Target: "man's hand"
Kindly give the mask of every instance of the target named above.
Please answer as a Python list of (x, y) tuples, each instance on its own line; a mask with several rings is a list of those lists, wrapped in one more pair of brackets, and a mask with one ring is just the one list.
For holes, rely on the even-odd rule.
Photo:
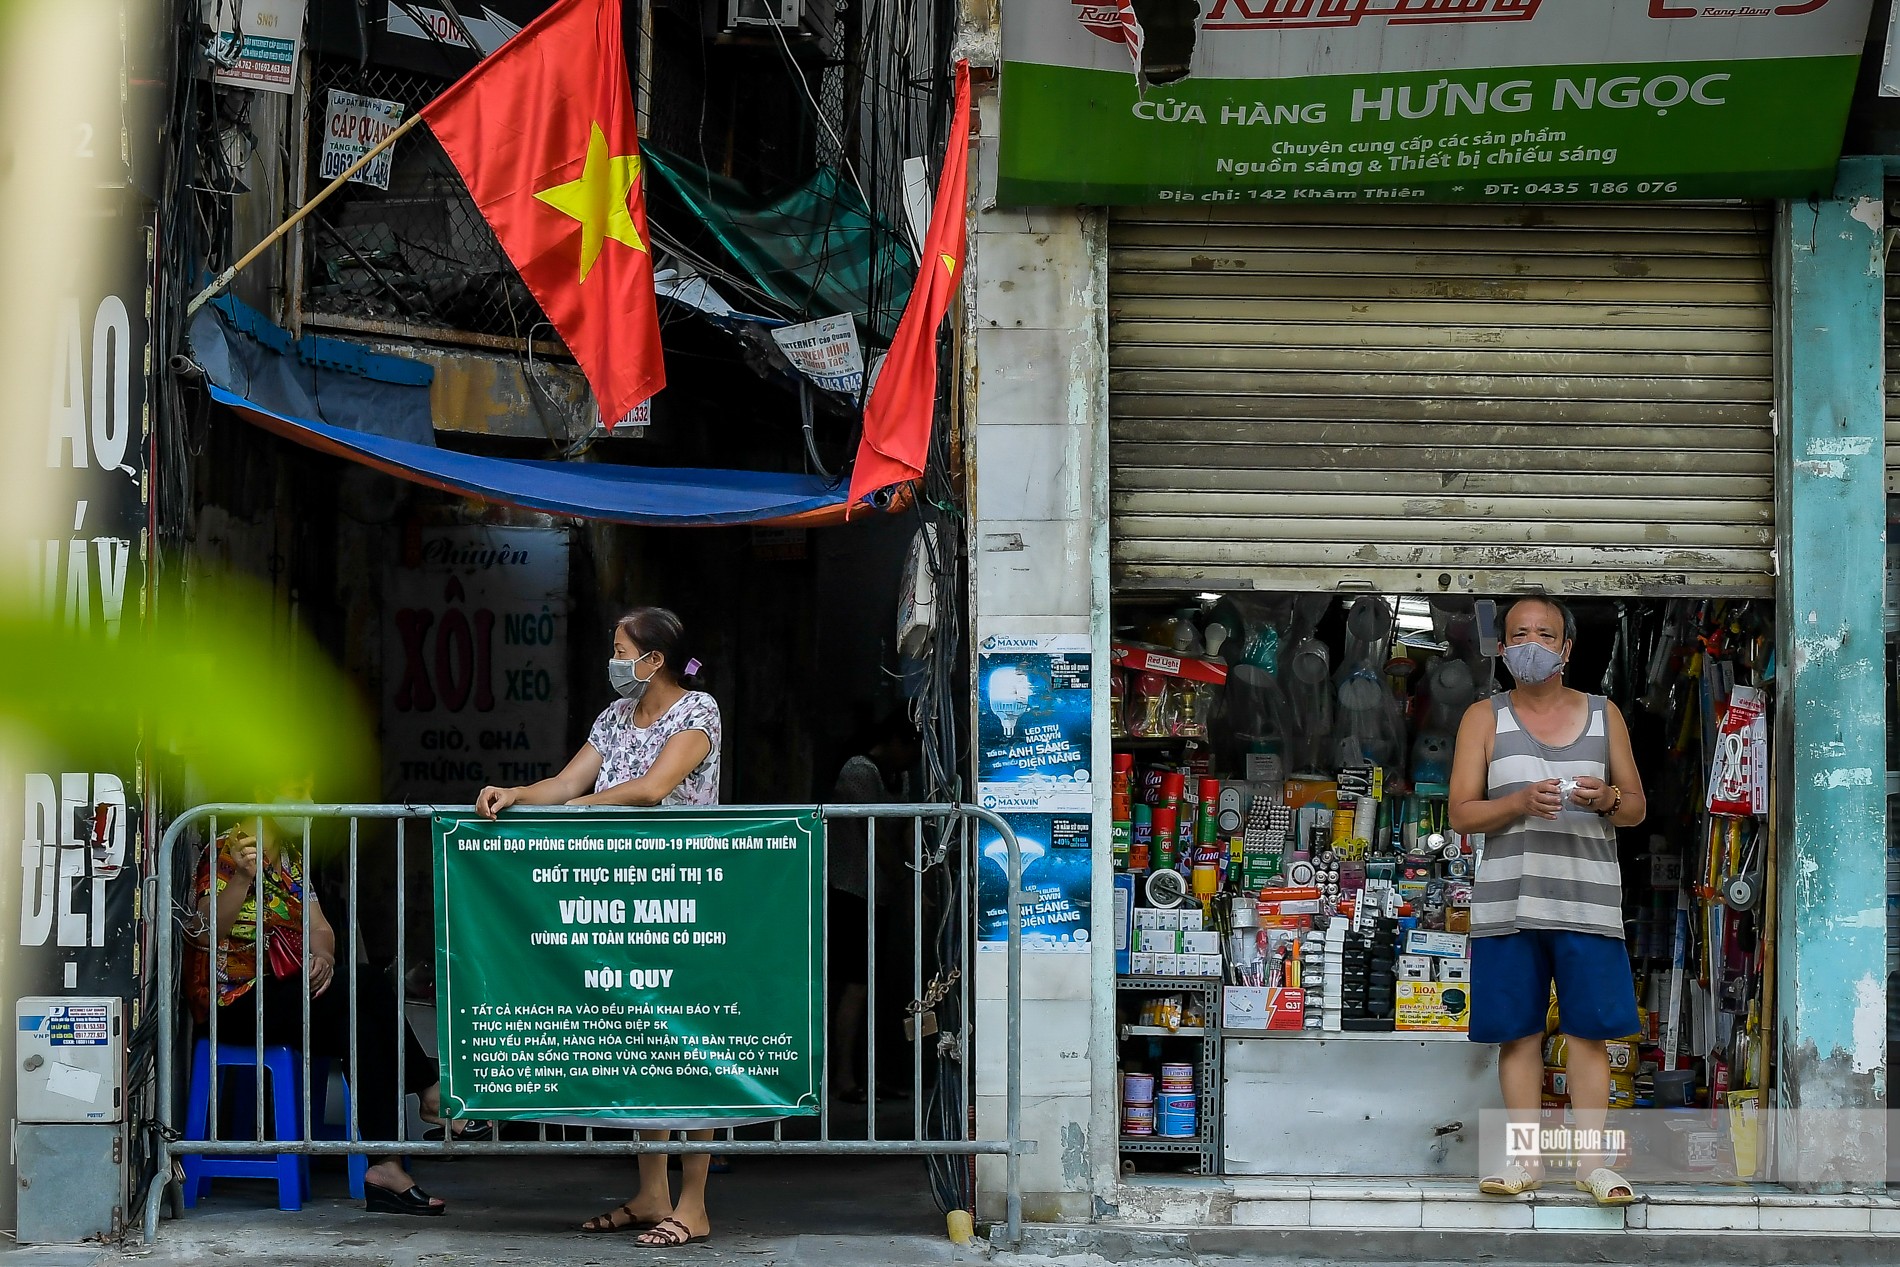
[(1548, 779), (1530, 785), (1518, 794), (1522, 799), (1524, 816), (1546, 819), (1556, 819), (1562, 809), (1562, 798), (1558, 779)]

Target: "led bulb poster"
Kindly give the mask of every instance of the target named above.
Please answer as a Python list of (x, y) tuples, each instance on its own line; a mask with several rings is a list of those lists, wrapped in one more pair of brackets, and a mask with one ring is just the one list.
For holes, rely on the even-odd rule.
[(1069, 813), (1087, 815), (1092, 811), (1091, 750), (1091, 653), (1089, 639), (1082, 635), (987, 636), (979, 646), (978, 687), (978, 798), (983, 807), (1002, 812)]
[[(1025, 952), (1086, 953), (1090, 950), (1091, 826), (1088, 815), (1009, 814), (1007, 819), (1016, 835), (1023, 868), (1022, 887), (1031, 900), (1022, 913), (1022, 933)], [(989, 824), (978, 825), (978, 946), (982, 952), (1004, 952), (1008, 941), (1008, 849), (1001, 832)]]

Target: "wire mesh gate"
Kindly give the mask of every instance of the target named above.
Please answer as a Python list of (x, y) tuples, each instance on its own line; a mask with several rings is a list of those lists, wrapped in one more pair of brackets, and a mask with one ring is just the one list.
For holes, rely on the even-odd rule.
[[(161, 840), (156, 863), (154, 911), (162, 914), (167, 932), (157, 938), (159, 1180), (151, 1184), (143, 1216), (145, 1239), (154, 1240), (165, 1194), (178, 1192), (177, 1159), (190, 1156), (348, 1155), (421, 1157), (495, 1155), (629, 1155), (643, 1152), (1004, 1158), (1008, 1242), (1020, 1243), (1021, 1157), (1036, 1147), (1021, 1136), (1022, 861), (1018, 841), (1005, 819), (980, 807), (957, 804), (821, 805), (812, 810), (823, 822), (863, 822), (867, 879), (866, 1138), (833, 1138), (831, 1079), (820, 1080), (818, 1139), (787, 1139), (779, 1120), (770, 1139), (675, 1140), (611, 1139), (550, 1139), (543, 1124), (538, 1139), (463, 1140), (446, 1128), (440, 1141), (408, 1137), (403, 1041), (395, 1044), (397, 1128), (392, 1139), (361, 1139), (356, 1089), (361, 1065), (357, 1006), (362, 983), (354, 964), (360, 928), (359, 872), (364, 822), (393, 825), (396, 964), (407, 964), (406, 856), (409, 824), (441, 814), (471, 814), (471, 806), (367, 804), (229, 804), (199, 805), (173, 821)], [(203, 929), (192, 928), (196, 902), (177, 894), (178, 850), (196, 827), (215, 843), (221, 827), (253, 824), (261, 841), (265, 819), (301, 824), (303, 858), (309, 859), (313, 821), (347, 824), (347, 920), (337, 930), (339, 946), (351, 957), (346, 1073), (352, 1092), (345, 1139), (318, 1138), (312, 1112), (311, 996), (312, 956), (300, 952), (301, 1048), (296, 1080), (301, 1112), (300, 1138), (266, 1138), (264, 992), (269, 971), (258, 961), (250, 1000), (226, 1005), (254, 1011), (253, 1138), (219, 1138), (219, 1083), (215, 1063), (208, 1081), (208, 1138), (186, 1141), (177, 1130), (180, 1050), (179, 955), (186, 939), (203, 938), (208, 993), (217, 999), (217, 886), (213, 884)], [(926, 1138), (923, 1026), (918, 1025), (911, 1041), (912, 1129), (907, 1139), (878, 1137), (878, 887), (880, 835), (888, 852), (906, 837), (914, 929), (909, 950), (913, 1002), (957, 991), (955, 1032), (944, 1036), (960, 1051), (958, 1138)], [(973, 867), (979, 863), (970, 828), (979, 822), (996, 831), (1008, 882), (1004, 1136), (982, 1139), (965, 1124), (974, 1093), (970, 942)], [(960, 944), (957, 975), (924, 981), (924, 874), (954, 858)], [(723, 806), (659, 811), (673, 818), (804, 812), (805, 807)], [(208, 1007), (207, 1042), (217, 1052), (220, 1005)], [(590, 808), (536, 807), (536, 811), (586, 817), (604, 812)], [(397, 1035), (406, 1024), (407, 990), (396, 991)], [(250, 893), (263, 911), (264, 868), (259, 866)], [(302, 947), (310, 945), (310, 903), (302, 904)], [(829, 985), (824, 981), (822, 1017), (831, 1018)], [(258, 934), (255, 953), (264, 956), (267, 930)], [(893, 820), (907, 820), (908, 833), (893, 831)]]

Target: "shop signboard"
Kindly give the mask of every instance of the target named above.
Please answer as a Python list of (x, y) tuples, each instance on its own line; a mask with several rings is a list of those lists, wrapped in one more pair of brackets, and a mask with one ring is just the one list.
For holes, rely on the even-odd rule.
[(484, 784), (525, 785), (553, 775), (573, 753), (567, 746), (568, 535), (561, 529), (446, 526), (422, 528), (384, 577), (383, 755), (385, 792), (390, 798), (420, 803), (469, 803)]
[(452, 1114), (498, 1119), (556, 1116), (724, 1121), (817, 1114), (824, 1059), (823, 932), (824, 927), (823, 824), (814, 811), (759, 814), (681, 812), (561, 814), (527, 811), (490, 821), (470, 815), (440, 815), (434, 825), (439, 1046), (443, 1096)]
[[(1121, 5), (1114, 0), (1005, 0), (999, 200), (1008, 203), (1194, 203), (1235, 206), (1294, 201), (1620, 201), (1642, 199), (1801, 197), (1831, 189), (1872, 0), (1819, 0), (1743, 6), (1652, 0), (1206, 0), (1177, 30), (1160, 27), (1162, 5)], [(1145, 59), (1149, 84), (1131, 63), (1131, 46)], [(1188, 72), (1176, 79), (1156, 64), (1165, 58)], [(1145, 37), (1128, 13), (1149, 15)]]

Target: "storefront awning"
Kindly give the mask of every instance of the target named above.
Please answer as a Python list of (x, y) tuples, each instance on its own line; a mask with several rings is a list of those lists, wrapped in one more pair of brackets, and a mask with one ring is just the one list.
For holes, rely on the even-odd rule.
[(548, 513), (647, 526), (701, 527), (743, 525), (814, 527), (844, 521), (845, 485), (830, 488), (818, 478), (799, 474), (510, 459), (474, 455), (347, 429), (276, 412), (211, 383), (211, 398), (269, 432), (306, 447), (368, 466), (393, 476), (463, 496)]

